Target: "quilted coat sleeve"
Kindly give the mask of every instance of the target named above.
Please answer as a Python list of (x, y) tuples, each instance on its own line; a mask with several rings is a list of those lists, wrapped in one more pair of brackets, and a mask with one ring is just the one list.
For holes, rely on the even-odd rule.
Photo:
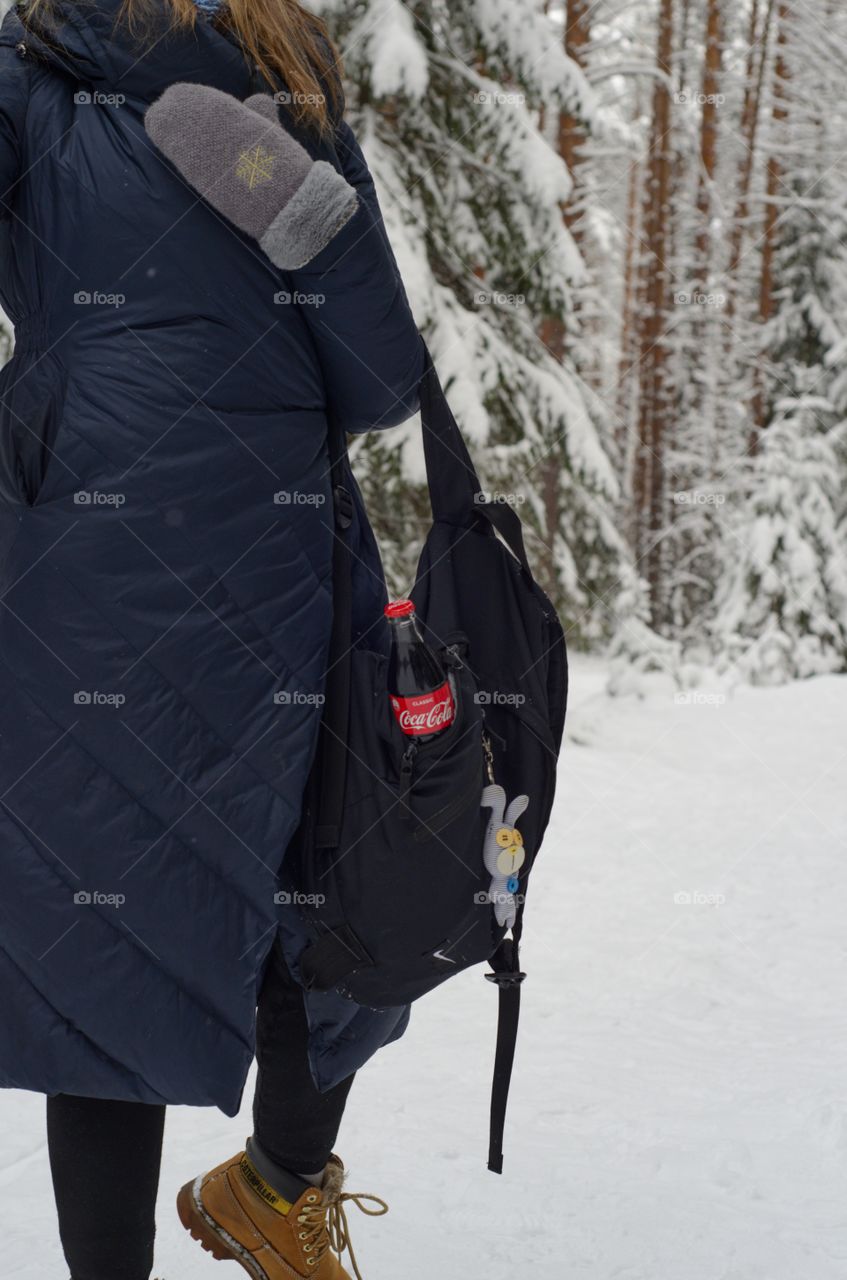
[(14, 196), (14, 188), (21, 171), (21, 142), (28, 99), (28, 69), (25, 63), (11, 47), (0, 47), (0, 221), (8, 219)]
[(359, 210), (324, 250), (303, 269), (289, 273), (297, 291), (320, 297), (320, 303), (303, 307), (318, 348), (331, 407), (347, 431), (358, 432), (397, 425), (412, 416), (418, 409), (418, 385), (423, 369), (423, 343), (416, 326), (385, 229), (372, 177), (362, 152), (348, 123), (342, 122), (336, 134), (336, 163), (359, 194)]

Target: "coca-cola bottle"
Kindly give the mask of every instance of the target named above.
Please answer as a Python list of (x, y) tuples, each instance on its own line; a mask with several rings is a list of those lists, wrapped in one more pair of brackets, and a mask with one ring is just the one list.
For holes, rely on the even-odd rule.
[(384, 612), (389, 621), (392, 640), (387, 679), (390, 701), (400, 728), (418, 743), (426, 742), (445, 730), (455, 718), (455, 703), (449, 680), (438, 658), (426, 644), (418, 627), (414, 603), (409, 599), (390, 602)]

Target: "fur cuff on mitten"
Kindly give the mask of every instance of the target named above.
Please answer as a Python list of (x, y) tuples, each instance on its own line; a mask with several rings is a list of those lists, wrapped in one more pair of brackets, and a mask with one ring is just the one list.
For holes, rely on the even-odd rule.
[(180, 83), (170, 87), (147, 111), (144, 124), (152, 141), (185, 178), (221, 214), (258, 241), (271, 260), (281, 269), (297, 269), (312, 261), (354, 214), (359, 201), (355, 191), (328, 162), (312, 160), (307, 151), (281, 127), (277, 106), (269, 95), (258, 94), (243, 102), (210, 86)]

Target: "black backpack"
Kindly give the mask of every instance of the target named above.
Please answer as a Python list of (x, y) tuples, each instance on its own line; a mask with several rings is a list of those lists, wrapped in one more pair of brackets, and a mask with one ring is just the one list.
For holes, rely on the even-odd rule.
[(334, 617), (323, 717), (315, 761), (305, 793), (302, 822), (285, 862), (299, 901), (312, 902), (305, 912), (312, 939), (300, 956), (301, 979), (312, 991), (338, 990), (364, 1007), (381, 1008), (408, 1004), (470, 965), (488, 961), (493, 971), (486, 976), (500, 988), (500, 1011), (492, 1102), (489, 1168), (502, 1173), (502, 1138), (519, 1019), (521, 973), (519, 953), (526, 883), (550, 816), (566, 707), (567, 665), (563, 631), (553, 607), (532, 576), (516, 510), (484, 494), (428, 354), (421, 390), (421, 412), (428, 483), (434, 522), (424, 545), (412, 594), (424, 638), (446, 664), (456, 699), (457, 717), (446, 730), (422, 745), (402, 733), (388, 701), (385, 654), (351, 647), (351, 553), (344, 536), (352, 515), (347, 448), (340, 433), (331, 447), (337, 537), (333, 565)]

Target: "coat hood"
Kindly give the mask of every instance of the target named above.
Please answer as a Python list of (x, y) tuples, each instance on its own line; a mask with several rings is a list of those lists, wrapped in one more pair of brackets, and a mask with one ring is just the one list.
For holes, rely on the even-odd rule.
[(253, 69), (248, 56), (234, 37), (217, 29), (199, 12), (194, 30), (173, 30), (168, 0), (159, 0), (149, 33), (140, 40), (131, 34), (124, 23), (115, 25), (123, 0), (53, 0), (54, 21), (49, 27), (35, 21), (25, 26), (17, 9), (8, 13), (2, 27), (2, 44), (25, 44), (28, 55), (102, 91), (151, 102), (170, 85), (179, 81), (210, 85), (243, 99), (251, 90)]

